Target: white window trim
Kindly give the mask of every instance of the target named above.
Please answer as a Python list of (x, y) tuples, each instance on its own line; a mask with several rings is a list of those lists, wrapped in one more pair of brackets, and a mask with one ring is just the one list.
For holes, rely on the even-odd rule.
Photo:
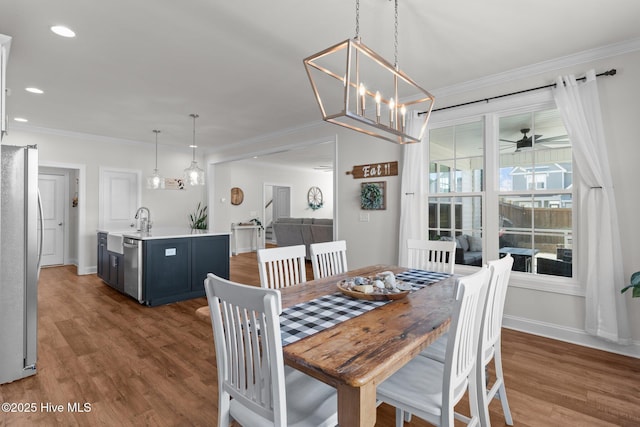
[[(500, 99), (482, 104), (473, 104), (469, 106), (433, 112), (430, 118), (429, 129), (452, 126), (479, 120), (484, 120), (485, 141), (492, 141), (497, 139), (498, 122), (500, 117), (549, 108), (557, 108), (554, 101), (550, 90), (543, 91)], [(577, 282), (574, 265), (574, 274), (572, 278), (548, 275), (541, 275), (512, 271), (510, 286), (565, 295), (585, 296), (585, 288)], [(485, 191), (481, 193), (483, 201), (483, 236), (497, 236), (499, 232), (499, 226), (497, 221), (487, 221), (487, 218), (498, 218), (498, 199), (500, 195), (498, 174), (489, 171), (497, 171), (499, 151), (494, 149), (491, 155), (485, 155), (485, 190), (491, 188), (489, 192)], [(483, 238), (483, 254), (498, 254), (498, 239), (489, 239)], [(463, 274), (471, 274), (480, 268), (456, 264), (456, 273)], [(422, 197), (462, 197), (463, 193), (431, 194), (427, 193)], [(424, 150), (426, 164), (429, 164), (429, 150)], [(425, 180), (429, 179), (429, 168), (425, 168)], [(427, 184), (425, 191), (429, 192)]]

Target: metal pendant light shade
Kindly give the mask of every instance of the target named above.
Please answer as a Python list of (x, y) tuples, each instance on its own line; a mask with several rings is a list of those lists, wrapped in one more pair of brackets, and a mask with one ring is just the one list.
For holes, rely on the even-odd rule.
[(193, 150), (193, 158), (190, 167), (184, 170), (184, 178), (186, 183), (192, 186), (203, 185), (205, 184), (205, 177), (204, 170), (198, 167), (198, 164), (195, 158), (195, 150), (197, 146), (195, 142), (195, 119), (200, 116), (196, 114), (189, 114), (193, 119), (193, 141), (191, 147)]
[[(325, 121), (399, 144), (420, 142), (425, 132), (428, 119), (434, 103), (434, 96), (419, 86), (397, 66), (397, 0), (396, 1), (396, 27), (395, 38), (396, 56), (394, 65), (363, 44), (359, 36), (359, 2), (356, 3), (356, 37), (341, 42), (305, 59), (304, 64), (317, 102)], [(414, 111), (426, 112), (417, 116), (421, 123), (408, 125), (408, 118)]]
[(155, 168), (152, 175), (147, 177), (147, 189), (165, 189), (165, 178), (160, 175), (158, 169), (157, 163), (158, 153), (158, 134), (162, 131), (158, 130), (152, 130), (155, 134)]

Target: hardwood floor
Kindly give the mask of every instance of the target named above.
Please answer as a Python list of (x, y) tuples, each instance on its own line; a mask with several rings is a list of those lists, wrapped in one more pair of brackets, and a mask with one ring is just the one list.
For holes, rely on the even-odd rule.
[[(215, 425), (217, 401), (216, 371), (211, 326), (195, 316), (195, 309), (207, 303), (205, 298), (151, 308), (143, 306), (111, 289), (94, 275), (76, 276), (74, 266), (42, 269), (39, 290), (39, 337), (38, 372), (35, 376), (0, 386), (0, 403), (35, 404), (35, 413), (0, 413), (0, 426), (62, 425), (67, 426), (142, 426), (196, 426)], [(640, 426), (640, 360), (573, 345), (505, 329), (503, 333), (504, 366), (508, 396), (516, 426)], [(260, 282), (254, 253), (231, 257), (232, 280), (256, 285)], [(378, 407), (378, 426), (394, 426), (394, 411), (388, 405)], [(505, 425), (499, 402), (494, 400), (490, 406), (493, 426)], [(429, 426), (426, 422), (414, 417), (406, 426)], [(78, 404), (85, 412), (70, 411), (68, 405)], [(458, 409), (465, 412), (464, 401)]]

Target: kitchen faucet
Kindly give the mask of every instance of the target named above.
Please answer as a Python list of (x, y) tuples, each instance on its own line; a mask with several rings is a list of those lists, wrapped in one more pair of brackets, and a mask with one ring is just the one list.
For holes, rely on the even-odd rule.
[[(152, 223), (150, 219), (150, 212), (148, 208), (143, 206), (143, 207), (138, 208), (135, 215), (135, 219), (138, 219), (140, 216), (140, 226), (139, 231), (149, 233), (152, 226)], [(140, 213), (144, 211), (146, 211), (146, 217), (142, 217)]]

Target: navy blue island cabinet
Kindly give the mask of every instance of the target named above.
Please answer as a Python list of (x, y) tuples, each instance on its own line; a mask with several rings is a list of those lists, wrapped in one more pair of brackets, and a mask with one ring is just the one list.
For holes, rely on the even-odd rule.
[(106, 232), (98, 232), (98, 239), (97, 270), (97, 275), (107, 284), (120, 292), (124, 292), (124, 257), (122, 253), (114, 252), (108, 249), (107, 234)]
[(205, 296), (204, 281), (209, 272), (224, 278), (229, 279), (229, 261), (230, 251), (228, 234), (219, 235), (203, 235), (188, 237), (142, 240), (142, 292), (145, 305), (154, 306)]

